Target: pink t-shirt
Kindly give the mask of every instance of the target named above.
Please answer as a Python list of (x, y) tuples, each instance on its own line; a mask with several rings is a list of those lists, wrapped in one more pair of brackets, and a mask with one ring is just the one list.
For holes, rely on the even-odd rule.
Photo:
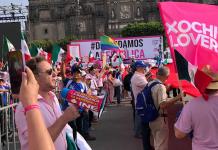
[[(52, 105), (53, 107), (46, 103), (40, 95), (38, 97), (38, 103), (40, 106), (40, 110), (45, 123), (46, 127), (50, 127), (62, 114), (59, 104), (59, 103), (54, 93), (50, 92), (51, 96), (49, 97), (51, 97)], [(26, 118), (24, 114), (24, 109), (21, 103), (19, 103), (16, 109), (15, 116), (15, 120), (16, 126), (18, 130), (18, 134), (22, 150), (28, 150), (28, 134)], [(56, 150), (65, 150), (67, 149), (66, 134), (66, 126), (62, 131), (57, 138), (54, 143)]]
[(175, 127), (181, 131), (185, 133), (188, 133), (193, 130), (192, 149), (195, 150), (218, 150), (218, 94), (212, 96), (210, 96), (208, 101), (205, 101), (202, 97), (196, 98), (192, 100), (188, 103), (185, 105), (179, 118), (175, 124)]
[(135, 103), (136, 104), (137, 95), (142, 91), (147, 84), (148, 83), (146, 79), (145, 74), (140, 73), (136, 71), (132, 77), (131, 80), (131, 84), (133, 95), (134, 95)]

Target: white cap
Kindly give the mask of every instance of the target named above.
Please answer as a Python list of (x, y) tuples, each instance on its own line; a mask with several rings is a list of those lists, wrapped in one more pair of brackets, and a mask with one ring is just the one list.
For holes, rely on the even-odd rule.
[(83, 70), (81, 70), (81, 76), (86, 76), (86, 72)]

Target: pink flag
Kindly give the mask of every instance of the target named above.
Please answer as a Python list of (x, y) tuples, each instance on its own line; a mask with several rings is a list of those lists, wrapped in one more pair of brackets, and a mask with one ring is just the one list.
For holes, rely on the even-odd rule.
[(163, 21), (164, 26), (166, 34), (171, 50), (174, 59), (174, 53), (173, 49), (175, 49), (186, 59), (193, 65), (195, 65), (200, 68), (205, 65), (210, 65), (213, 70), (217, 72), (218, 70), (217, 60), (218, 58), (218, 19), (215, 19), (217, 15), (218, 11), (218, 7), (213, 5), (199, 4), (194, 3), (176, 2), (160, 2), (159, 4), (160, 14)]

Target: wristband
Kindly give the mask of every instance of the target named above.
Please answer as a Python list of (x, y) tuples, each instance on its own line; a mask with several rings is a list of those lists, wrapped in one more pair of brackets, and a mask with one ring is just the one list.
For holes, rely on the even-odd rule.
[(24, 109), (24, 114), (25, 114), (29, 111), (35, 109), (39, 109), (40, 108), (38, 104), (33, 104), (26, 106)]

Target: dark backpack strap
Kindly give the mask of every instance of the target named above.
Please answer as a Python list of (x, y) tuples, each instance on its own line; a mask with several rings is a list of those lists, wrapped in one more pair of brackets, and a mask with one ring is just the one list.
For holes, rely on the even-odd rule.
[(68, 88), (69, 88), (69, 87), (73, 81), (72, 80), (71, 78), (70, 81), (69, 79), (65, 87)]
[[(152, 83), (149, 87), (149, 91), (151, 95), (152, 101), (151, 103), (155, 106), (154, 103), (152, 96), (151, 88), (158, 84), (163, 84), (160, 82), (156, 81)], [(156, 108), (159, 113), (160, 107), (160, 106), (157, 108)], [(165, 116), (164, 118), (164, 123), (165, 121)]]
[(149, 85), (149, 89), (150, 91), (152, 87), (158, 84), (163, 84), (160, 82), (157, 81), (153, 82), (153, 83)]
[(160, 82), (156, 81), (154, 82), (149, 85), (147, 83), (148, 87), (148, 95), (150, 98), (149, 97), (149, 102), (150, 104), (154, 104), (152, 96), (152, 92), (151, 91), (152, 87), (153, 87), (158, 84), (163, 84)]
[(158, 84), (163, 84), (160, 82), (156, 81), (152, 83), (147, 87), (149, 88), (149, 92), (151, 92), (152, 87), (153, 87)]

